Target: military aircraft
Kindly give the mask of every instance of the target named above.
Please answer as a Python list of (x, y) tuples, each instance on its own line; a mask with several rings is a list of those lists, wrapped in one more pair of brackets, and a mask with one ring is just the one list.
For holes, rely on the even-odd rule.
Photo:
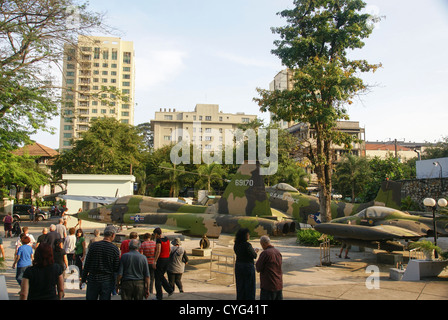
[[(265, 188), (269, 195), (269, 199), (271, 208), (278, 210), (293, 218), (299, 222), (315, 225), (317, 223), (311, 217), (319, 213), (320, 209), (319, 201), (319, 197), (304, 194), (288, 184), (281, 183), (274, 186)], [(399, 209), (401, 204), (401, 184), (390, 181), (383, 182), (375, 200), (367, 203), (356, 204), (348, 203), (341, 201), (332, 200), (331, 205), (332, 219), (353, 215), (371, 206), (381, 206)]]
[[(248, 228), (252, 236), (273, 235), (284, 235), (295, 231), (296, 227), (295, 221), (279, 211), (271, 208), (258, 163), (254, 164), (245, 163), (239, 168), (233, 179), (228, 185), (222, 197), (216, 199), (215, 203), (209, 206), (199, 205), (193, 205), (163, 200), (157, 198), (141, 196), (127, 196), (116, 199), (113, 203), (77, 214), (78, 219), (121, 225), (166, 225), (186, 235), (202, 237), (217, 237), (222, 233), (234, 234), (240, 228)], [(73, 199), (80, 200), (79, 196), (64, 195), (63, 199)], [(92, 198), (92, 201), (99, 202), (106, 200)], [(83, 201), (88, 201), (88, 197), (84, 197)]]
[[(434, 222), (432, 218), (423, 217), (414, 215), (391, 208), (383, 207), (373, 206), (365, 209), (354, 215), (335, 219), (328, 223), (315, 224), (314, 228), (321, 233), (334, 236), (335, 239), (349, 244), (389, 251), (404, 251), (404, 245), (395, 240), (408, 240), (415, 241), (423, 237), (430, 237), (434, 236)], [(437, 236), (448, 237), (448, 218), (444, 217), (439, 217), (436, 221)]]

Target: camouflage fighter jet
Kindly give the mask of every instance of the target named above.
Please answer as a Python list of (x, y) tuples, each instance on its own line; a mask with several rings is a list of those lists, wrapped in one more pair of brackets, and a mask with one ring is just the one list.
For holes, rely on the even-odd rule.
[[(188, 235), (202, 237), (217, 237), (222, 233), (234, 234), (240, 228), (249, 228), (251, 236), (274, 235), (281, 235), (290, 233), (295, 231), (296, 225), (294, 221), (275, 209), (270, 208), (269, 201), (262, 178), (259, 172), (260, 164), (243, 164), (227, 187), (222, 197), (214, 204), (207, 206), (186, 204), (142, 196), (128, 196), (119, 198), (111, 204), (84, 212), (78, 213), (77, 218), (84, 220), (123, 225), (156, 225), (161, 227), (165, 225), (173, 227), (177, 231)], [(63, 196), (68, 200), (71, 196)]]
[[(312, 216), (318, 214), (320, 210), (319, 199), (318, 197), (303, 194), (293, 187), (285, 183), (281, 183), (272, 187), (267, 187), (266, 190), (269, 194), (270, 207), (280, 211), (300, 222), (315, 225), (316, 221), (312, 219)], [(331, 204), (332, 219), (353, 215), (371, 206), (384, 206), (399, 209), (401, 202), (401, 184), (390, 181), (384, 181), (375, 200), (367, 203), (355, 204), (332, 200)]]
[[(392, 208), (374, 206), (365, 209), (352, 216), (335, 219), (328, 223), (323, 223), (313, 226), (316, 230), (324, 234), (331, 235), (338, 240), (350, 244), (384, 250), (391, 252), (404, 250), (404, 246), (395, 240), (410, 240), (415, 241), (423, 237), (429, 237), (434, 236), (433, 218), (429, 218), (412, 215)], [(448, 237), (448, 218), (440, 217), (436, 221), (436, 228), (438, 236)]]

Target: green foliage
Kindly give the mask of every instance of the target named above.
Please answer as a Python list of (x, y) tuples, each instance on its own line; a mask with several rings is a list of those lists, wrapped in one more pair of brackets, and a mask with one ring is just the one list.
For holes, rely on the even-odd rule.
[(360, 195), (363, 202), (368, 202), (374, 199), (377, 195), (383, 181), (390, 180), (394, 180), (411, 179), (410, 172), (407, 165), (400, 162), (401, 161), (391, 155), (385, 159), (377, 157), (370, 159), (369, 164), (371, 173), (371, 177), (370, 181), (366, 184), (364, 190)]
[(82, 134), (82, 139), (73, 142), (73, 148), (63, 153), (56, 158), (53, 168), (56, 176), (60, 177), (63, 173), (80, 174), (132, 174), (134, 168), (137, 168), (141, 164), (143, 153), (140, 152), (144, 148), (142, 139), (135, 127), (127, 124), (123, 124), (114, 118), (101, 118), (92, 121), (89, 130)]
[(411, 243), (409, 246), (410, 249), (419, 249), (426, 253), (430, 253), (434, 251), (435, 250), (438, 254), (442, 253), (442, 252), (441, 248), (435, 245), (430, 241), (426, 240), (419, 240), (421, 241)]
[(442, 252), (440, 255), (440, 257), (444, 260), (448, 260), (448, 251), (444, 251), (446, 252)]
[(402, 199), (401, 207), (400, 209), (404, 211), (419, 211), (420, 209), (420, 208), (419, 204), (414, 201), (410, 196), (405, 197), (407, 198)]
[[(2, 2), (0, 10), (0, 45), (2, 49), (0, 53), (0, 148), (12, 149), (24, 143), (29, 143), (29, 135), (34, 133), (38, 130), (53, 132), (54, 128), (47, 128), (47, 121), (58, 115), (58, 106), (60, 89), (51, 73), (51, 64), (58, 66), (63, 56), (64, 44), (75, 44), (79, 34), (84, 34), (94, 31), (107, 31), (102, 26), (102, 16), (88, 11), (87, 5), (74, 0), (47, 1), (43, 0), (7, 0)], [(75, 18), (73, 10), (67, 10), (71, 7), (78, 9)], [(74, 17), (79, 23), (73, 26)]]
[(260, 97), (254, 99), (259, 105), (262, 112), (271, 112), (274, 120), (294, 121), (308, 124), (314, 133), (314, 141), (308, 141), (309, 152), (307, 156), (313, 165), (320, 185), (321, 207), (324, 221), (331, 220), (330, 204), (332, 187), (332, 156), (331, 147), (333, 143), (342, 144), (349, 148), (356, 139), (351, 135), (345, 134), (336, 130), (337, 121), (349, 119), (345, 106), (352, 103), (353, 98), (361, 92), (366, 91), (367, 87), (359, 76), (360, 73), (376, 71), (381, 65), (373, 65), (364, 60), (348, 60), (348, 51), (364, 47), (362, 39), (367, 38), (372, 32), (370, 15), (360, 13), (366, 5), (362, 0), (295, 0), (293, 9), (283, 11), (278, 14), (287, 20), (287, 25), (283, 27), (273, 28), (273, 32), (280, 35), (280, 39), (274, 42), (276, 49), (271, 50), (291, 72), (293, 86), (291, 90), (257, 90)]
[(422, 159), (434, 159), (448, 157), (448, 136), (442, 139), (442, 141), (439, 141), (434, 147), (426, 148), (422, 156)]
[(0, 149), (0, 197), (8, 197), (8, 187), (14, 185), (17, 187), (27, 187), (39, 193), (40, 186), (48, 184), (50, 181), (50, 176), (39, 168), (35, 161), (35, 157), (31, 157), (26, 155), (22, 156), (15, 155), (8, 151)]
[[(297, 232), (297, 243), (307, 246), (319, 246), (321, 242), (319, 239), (323, 236), (322, 235), (321, 233), (313, 229), (302, 229)], [(334, 238), (331, 236), (326, 236), (330, 239), (330, 243), (334, 243)]]
[(360, 157), (349, 154), (346, 154), (340, 162), (336, 165), (334, 179), (334, 189), (345, 197), (351, 197), (353, 203), (358, 195), (363, 192), (366, 185), (370, 182), (372, 173), (368, 161), (365, 157)]

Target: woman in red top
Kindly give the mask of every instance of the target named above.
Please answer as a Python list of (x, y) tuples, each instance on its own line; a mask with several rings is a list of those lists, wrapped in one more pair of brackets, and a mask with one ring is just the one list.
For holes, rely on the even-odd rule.
[(156, 249), (154, 261), (155, 271), (155, 278), (156, 296), (157, 300), (163, 300), (163, 293), (162, 288), (171, 296), (174, 290), (170, 285), (165, 276), (169, 264), (170, 246), (170, 242), (168, 238), (164, 236), (162, 236), (162, 232), (160, 228), (155, 228), (154, 232), (156, 239)]

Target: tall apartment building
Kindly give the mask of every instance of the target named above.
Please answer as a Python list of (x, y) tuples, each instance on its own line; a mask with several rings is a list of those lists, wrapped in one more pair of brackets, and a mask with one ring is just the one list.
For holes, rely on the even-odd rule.
[(94, 37), (80, 36), (76, 47), (67, 45), (64, 49), (61, 114), (60, 129), (60, 152), (71, 148), (71, 138), (79, 139), (82, 133), (88, 130), (90, 121), (99, 117), (114, 117), (123, 123), (134, 124), (134, 103), (135, 81), (134, 49), (133, 42), (114, 37)]
[(219, 110), (219, 105), (213, 104), (197, 104), (193, 112), (176, 111), (176, 109), (160, 109), (160, 111), (155, 113), (155, 119), (151, 121), (151, 125), (154, 135), (154, 149), (162, 148), (161, 147), (179, 142), (187, 132), (191, 142), (199, 145), (205, 150), (211, 147), (212, 143), (225, 144), (225, 134), (226, 130), (235, 130), (239, 125), (250, 122), (256, 119), (257, 115), (247, 115), (243, 113), (232, 114), (223, 112)]

